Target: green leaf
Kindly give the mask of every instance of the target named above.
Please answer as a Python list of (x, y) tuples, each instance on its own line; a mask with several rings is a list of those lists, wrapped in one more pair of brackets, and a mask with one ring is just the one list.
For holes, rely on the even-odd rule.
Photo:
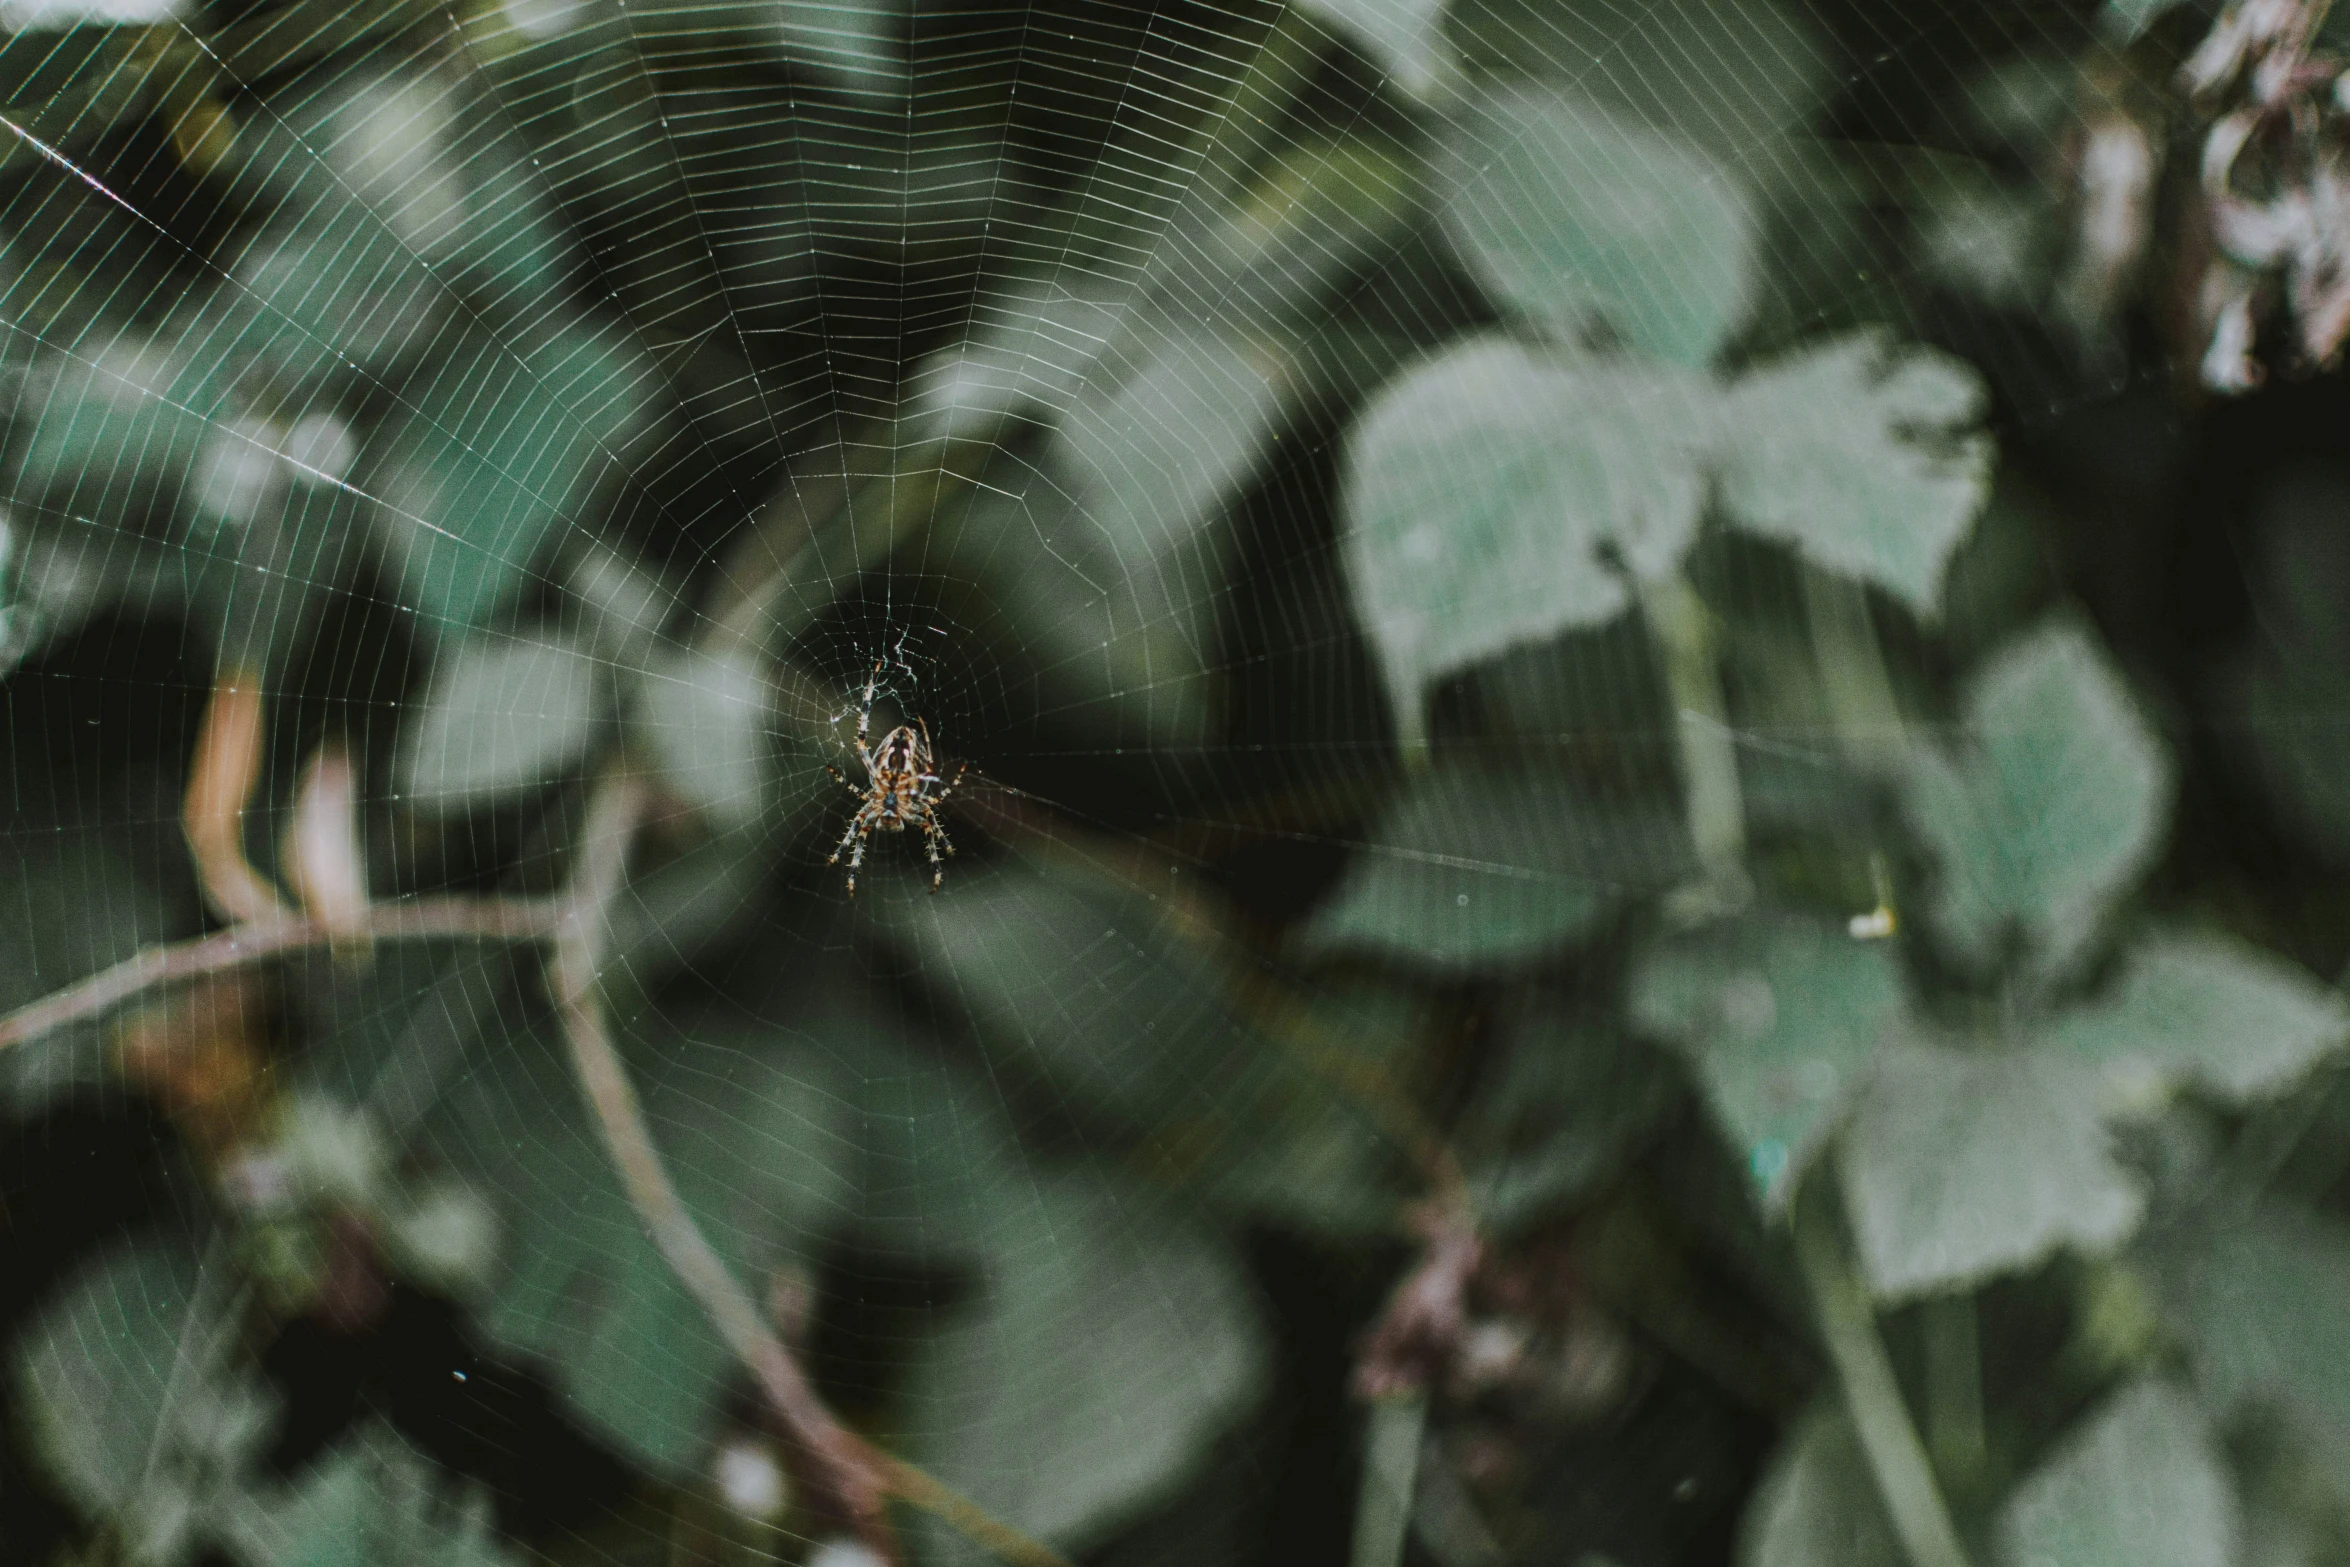
[(1417, 151), (1366, 128), (1341, 137), (1310, 139), (1284, 146), (1249, 189), (1218, 217), (1196, 244), (1167, 245), (1155, 259), (1151, 291), (1159, 309), (1177, 320), (1196, 319), (1200, 298), (1216, 299), (1215, 318), (1227, 332), (1328, 330), (1328, 317), (1306, 313), (1334, 286), (1361, 275), (1367, 263), (1391, 254), (1425, 212), (1425, 160)]
[[(1024, 1176), (989, 1193), (981, 1295), (923, 1343), (912, 1365), (905, 1403), (905, 1448), (913, 1460), (1005, 1522), (1065, 1552), (1097, 1544), (1178, 1490), (1259, 1398), (1269, 1356), (1249, 1279), (1215, 1236), (1158, 1210), (1140, 1193), (1125, 1193), (1100, 1170)], [(973, 1564), (993, 1560), (984, 1549), (925, 1518), (926, 1560)]]
[(34, 1443), (53, 1477), (78, 1504), (113, 1527), (132, 1560), (174, 1563), (222, 1537), (222, 1524), (259, 1462), (272, 1419), (268, 1394), (228, 1369), (238, 1326), (222, 1278), (204, 1279), (205, 1268), (223, 1269), (225, 1252), (207, 1261), (184, 1234), (154, 1234), (110, 1247), (78, 1266), (22, 1332), (15, 1348), (16, 1383)]
[(1903, 1567), (1905, 1560), (1841, 1400), (1832, 1395), (1814, 1404), (1786, 1439), (1756, 1491), (1742, 1526), (1738, 1560), (1742, 1567)]
[(456, 812), (545, 786), (572, 773), (597, 739), (608, 682), (603, 666), (583, 647), (566, 637), (486, 633), (470, 639), (439, 670), (400, 751), (399, 775), (402, 802), (419, 811)]
[(1507, 772), (1444, 764), (1414, 775), (1366, 832), (1335, 889), (1299, 932), (1295, 944), (1306, 955), (1365, 954), (1423, 969), (1454, 972), (1525, 966), (1593, 933), (1625, 902), (1684, 881), (1694, 864), (1679, 817), (1662, 804), (1643, 812), (1580, 800), (1551, 772)]
[(2091, 1004), (2066, 1011), (2046, 1024), (2045, 1040), (2099, 1065), (2137, 1100), (2157, 1098), (2177, 1080), (2191, 1080), (2238, 1102), (2278, 1092), (2350, 1037), (2350, 1006), (2294, 965), (2236, 940), (2217, 935), (2174, 932), (2155, 936), (2134, 947), (2111, 991)]
[(1216, 1207), (1339, 1235), (1384, 1232), (1411, 1190), (1391, 1133), (1341, 1085), (1354, 1076), (1393, 1072), (1430, 1030), (1426, 999), (1399, 985), (1333, 983), (1251, 1004), (1247, 973), (1214, 935), (1231, 916), (1174, 877), (1159, 894), (1078, 863), (1051, 861), (954, 871), (936, 898), (878, 891), (873, 904), (920, 971), (951, 991), (994, 1066), (990, 1095), (1046, 1104), (1134, 1142), (1130, 1158), (1162, 1187), (1190, 1192)]
[(429, 350), (457, 304), (445, 285), (386, 225), (333, 209), (301, 215), (264, 231), (246, 243), (231, 266), (235, 289), (223, 290), (210, 312), (222, 323), (207, 340), (224, 351), (228, 333), (237, 348), (265, 356), (300, 383), (316, 385), (356, 371), (369, 377), (385, 374), (414, 354)]
[[(905, 22), (900, 7), (875, 0), (782, 0), (779, 19), (771, 6), (758, 13), (775, 32), (785, 59), (819, 66), (855, 92), (871, 97), (892, 98), (903, 95), (907, 84), (907, 68), (898, 35)], [(706, 8), (693, 6), (694, 26), (706, 26)]]
[(884, 0), (652, 0), (631, 8), (631, 25), (653, 36), (684, 34), (708, 50), (714, 37), (731, 33), (750, 41), (775, 59), (815, 72), (837, 86), (873, 102), (903, 97), (909, 77), (902, 38), (907, 7)]
[(1780, 1208), (1825, 1140), (1882, 1039), (1905, 1013), (1904, 986), (1892, 950), (1882, 942), (1862, 942), (1811, 920), (1759, 914), (1660, 941), (1645, 954), (1630, 980), (1629, 1007), (1637, 1026), (1676, 1042), (1692, 1055), (1709, 1107), (1745, 1163), (1767, 1207)]
[(1160, 343), (1105, 397), (1085, 399), (1063, 421), (1058, 450), (1080, 488), (1085, 519), (1104, 532), (1118, 557), (1155, 560), (1192, 541), (1253, 467), (1271, 428), (1279, 396), (1263, 362), (1247, 345), (1207, 336), (1177, 336)]
[(18, 1345), (17, 1374), (39, 1446), (56, 1478), (85, 1506), (109, 1513), (136, 1505), (148, 1468), (151, 1447), (167, 1411), (168, 1389), (196, 1294), (197, 1259), (189, 1246), (175, 1238), (155, 1237), (109, 1248), (69, 1275), (59, 1294), (24, 1332)]
[(1124, 330), (1134, 291), (1087, 274), (1066, 276), (1058, 269), (1051, 275), (1010, 280), (973, 303), (972, 329), (962, 341), (925, 359), (908, 377), (908, 411), (919, 429), (968, 436), (992, 436), (1005, 418), (1018, 415), (1055, 423), (1074, 406), (1100, 358)]
[(2070, 1433), (2053, 1455), (2022, 1481), (2002, 1508), (1997, 1527), (2001, 1557), (2007, 1567), (2233, 1567), (2240, 1530), (2234, 1492), (2201, 1410), (2189, 1394), (2151, 1377), (2117, 1392)]
[[(674, 1472), (701, 1461), (732, 1372), (732, 1358), (654, 1247), (613, 1174), (599, 1126), (583, 1103), (565, 1047), (537, 1032), (508, 1036), (445, 1094), (423, 1130), (421, 1143), (500, 1209), (503, 1267), (481, 1322), (498, 1346), (545, 1365), (575, 1411), (640, 1462)], [(648, 1123), (685, 1202), (720, 1255), (753, 1288), (784, 1259), (812, 1257), (828, 1228), (847, 1220), (854, 1153), (843, 1123), (844, 1103), (823, 1056), (774, 1026), (714, 1012), (645, 1028), (624, 1043)]]
[(1665, 368), (1554, 360), (1502, 339), (1485, 338), (1460, 343), (1394, 380), (1365, 411), (1348, 440), (1341, 494), (1344, 557), (1357, 610), (1383, 665), (1400, 729), (1408, 740), (1422, 733), (1424, 687), (1509, 647), (1612, 619), (1630, 604), (1633, 579), (1672, 572), (1694, 537), (1706, 493), (1699, 462), (1715, 391), (1702, 379)]
[(1840, 1165), (1859, 1256), (1870, 1285), (1881, 1298), (1898, 1298), (1972, 1285), (1992, 1275), (2033, 1266), (2062, 1246), (2094, 1254), (2112, 1249), (2136, 1227), (2144, 1207), (2141, 1191), (2109, 1155), (2097, 1077), (2078, 1065), (2037, 1051), (1911, 1046), (1884, 1050), (1840, 1147)]
[(913, 889), (928, 882), (926, 868), (895, 877), (874, 862), (900, 853), (894, 841), (878, 838), (859, 892), (928, 977), (978, 1024), (991, 1054), (1064, 1101), (1142, 1131), (1158, 1128), (1170, 1114), (1214, 1111), (1214, 1100), (1248, 1068), (1264, 1048), (1236, 999), (1241, 976), (1212, 934), (1215, 925), (1180, 877), (1170, 877), (1163, 894), (1058, 859), (950, 872), (938, 897), (923, 897)]
[(261, 1548), (255, 1567), (505, 1567), (515, 1559), (493, 1531), (487, 1493), (474, 1488), (452, 1507), (452, 1479), (387, 1425), (371, 1421), (358, 1437), (342, 1442), (272, 1506), (253, 1515), (247, 1534)]
[(661, 384), (651, 364), (617, 336), (573, 327), (519, 351), (471, 334), (454, 341), (423, 382), (408, 387), (401, 409), (371, 441), (360, 487), (381, 500), (375, 523), (421, 634), (435, 640), (477, 627), (514, 594), (550, 536), (564, 527), (592, 530), (591, 507), (603, 492), (622, 481), (627, 462), (650, 427)]
[(1748, 373), (1730, 391), (1722, 411), (1720, 498), (1729, 518), (1753, 532), (1793, 544), (1818, 566), (1882, 585), (1924, 616), (1935, 609), (1949, 558), (1988, 496), (1993, 449), (1989, 437), (1968, 428), (1981, 416), (1985, 395), (1974, 373), (1960, 361), (1922, 348), (1893, 353), (1882, 334), (1865, 333), (1828, 342)]
[(716, 653), (668, 647), (647, 671), (637, 690), (632, 725), (655, 760), (669, 789), (719, 827), (736, 828), (756, 822), (772, 807), (776, 783), (776, 739), (772, 729), (774, 696), (771, 683), (754, 659), (742, 651)]
[(2063, 971), (2087, 949), (2114, 901), (2136, 880), (2158, 849), (2172, 793), (2167, 759), (2118, 676), (2084, 630), (2061, 619), (2013, 643), (1976, 675), (1965, 708), (1972, 744), (1919, 752), (1903, 794), (1905, 813), (1939, 865), (1931, 906), (1932, 926), (1959, 958), (1985, 969), (2001, 958), (2011, 931), (2019, 930), (2029, 943), (2029, 959), (2043, 972)]
[[(41, 821), (28, 807), (29, 788), (19, 798), (12, 830), (0, 831), (0, 1015), (30, 1003), (156, 943), (187, 933), (195, 911), (179, 919), (127, 853), (126, 835), (117, 828)], [(105, 1065), (84, 1031), (74, 1031), (0, 1051), (0, 1093), (29, 1115), (59, 1089), (103, 1078)]]
[(2247, 1218), (2232, 1212), (2211, 1215), (2155, 1239), (2149, 1250), (2159, 1278), (2164, 1311), (2187, 1346), (2206, 1401), (2225, 1418), (2241, 1417), (2256, 1411), (2281, 1411), (2297, 1434), (2316, 1443), (2345, 1500), (2350, 1500), (2350, 1418), (2350, 1360), (2341, 1350), (2350, 1340), (2350, 1229), (2337, 1220), (2269, 1203)]
[(1037, 689), (1034, 708), (1062, 732), (1080, 734), (1084, 744), (1183, 754), (1208, 743), (1213, 713), (1209, 676), (1214, 609), (1224, 596), (1226, 573), (1217, 549), (1174, 549), (1159, 560), (1121, 549), (1119, 539), (1089, 518), (1077, 498), (1060, 485), (1035, 482), (1033, 464), (1015, 478), (975, 487), (933, 521), (930, 538), (938, 570), (986, 587), (981, 610), (1010, 667)]
[(1534, 75), (1571, 86), (1631, 118), (1686, 138), (1757, 177), (1785, 181), (1792, 158), (1788, 135), (1801, 132), (1834, 80), (1830, 53), (1809, 23), (1810, 9), (1750, 0), (1727, 6), (1708, 0), (1655, 0), (1629, 7), (1607, 0), (1452, 0), (1449, 28), (1472, 68), (1506, 76)]
[(1578, 340), (1595, 328), (1609, 332), (1640, 354), (1691, 368), (1708, 364), (1746, 313), (1752, 291), (1751, 262), (1757, 226), (1751, 198), (1738, 180), (1706, 154), (1567, 90), (1530, 85), (1495, 85), (1458, 114), (1437, 188), (1447, 191), (1445, 226), (1476, 277), (1501, 303), (1566, 341)]
[(1617, 1032), (1579, 1020), (1552, 996), (1517, 1003), (1496, 1027), (1495, 1058), (1453, 1135), (1468, 1170), (1480, 1224), (1499, 1236), (1548, 1218), (1617, 1175), (1660, 1130), (1682, 1101), (1679, 1081), (1667, 1057)]
[(1457, 69), (1442, 23), (1447, 0), (1304, 0), (1303, 7), (1358, 43), (1407, 96), (1423, 100), (1434, 98)]
[(983, 1074), (945, 1056), (933, 1040), (906, 1039), (867, 1004), (848, 1003), (834, 991), (811, 1030), (847, 1063), (859, 1177), (854, 1223), (857, 1242), (867, 1250), (909, 1259), (974, 1263), (985, 1255), (1000, 1194), (1023, 1183), (1031, 1162), (1014, 1137), (1001, 1088)]
[[(1393, 1234), (1399, 1216), (1425, 1192), (1425, 1176), (1414, 1168), (1392, 1125), (1358, 1086), (1367, 1079), (1403, 1092), (1420, 1053), (1445, 1025), (1437, 1005), (1423, 990), (1393, 979), (1347, 977), (1288, 992), (1282, 1004), (1294, 1009), (1285, 1027), (1275, 1015), (1259, 1018), (1256, 1056), (1219, 1084), (1214, 1106), (1201, 1099), (1174, 1107), (1154, 1129), (1134, 1162), (1157, 1187), (1196, 1194), (1219, 1211), (1314, 1234), (1359, 1241)], [(1508, 1174), (1533, 1174), (1513, 1165)]]
[[(301, 237), (375, 270), (343, 274), (356, 287), (347, 300), (381, 289), (402, 310), (416, 301), (417, 273), (428, 274), (436, 287), (462, 294), (472, 316), (529, 317), (561, 283), (576, 257), (530, 145), (513, 127), (510, 110), (492, 85), (453, 55), (428, 68), (364, 71), (338, 76), (325, 92), (287, 92), (269, 114), (243, 118), (224, 167), (257, 203), (273, 200)], [(336, 332), (326, 311), (302, 310), (296, 319)], [(322, 283), (335, 274), (325, 260), (309, 272)]]
[(42, 356), (42, 394), (26, 398), (20, 417), (30, 416), (11, 442), (6, 495), (12, 503), (36, 515), (52, 512), (92, 518), (128, 533), (160, 534), (215, 417), (231, 409), (231, 366), (170, 330), (125, 329), (95, 331), (63, 353)]

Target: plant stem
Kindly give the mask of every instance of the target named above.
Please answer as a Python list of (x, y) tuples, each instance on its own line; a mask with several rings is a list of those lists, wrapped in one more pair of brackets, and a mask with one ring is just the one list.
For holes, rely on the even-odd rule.
[(1968, 1562), (1924, 1448), (1913, 1425), (1876, 1326), (1873, 1308), (1845, 1250), (1827, 1188), (1813, 1181), (1793, 1209), (1795, 1249), (1820, 1319), (1821, 1331), (1866, 1460), (1911, 1567), (1968, 1567)]
[(260, 774), (266, 715), (260, 677), (256, 671), (223, 670), (203, 715), (184, 798), (183, 827), (206, 902), (218, 915), (236, 924), (258, 924), (282, 917), (289, 911), (274, 887), (249, 864), (242, 843), (246, 807)]
[(1715, 636), (1709, 611), (1683, 574), (1642, 585), (1642, 605), (1651, 634), (1663, 658), (1668, 695), (1676, 716), (1676, 743), (1683, 781), (1687, 824), (1713, 902), (1732, 908), (1744, 902), (1750, 890), (1743, 865), (1746, 846), (1745, 820), (1732, 731), (1716, 658)]
[(554, 929), (558, 906), (545, 901), (468, 898), (442, 898), (370, 907), (352, 929), (337, 929), (299, 915), (283, 915), (182, 942), (149, 948), (78, 983), (0, 1017), (0, 1049), (21, 1044), (100, 1015), (148, 991), (263, 962), (286, 953), (323, 946), (386, 940), (472, 939), (529, 941), (545, 939)]
[(1834, 727), (1846, 754), (1871, 771), (1890, 772), (1900, 767), (1907, 750), (1906, 721), (1893, 691), (1865, 589), (1858, 583), (1807, 564), (1801, 566), (1805, 605), (1815, 659)]
[(1979, 1337), (1975, 1301), (1971, 1293), (1933, 1297), (1922, 1304), (1921, 1322), (1925, 1360), (1927, 1417), (1931, 1450), (1942, 1474), (1962, 1489), (1982, 1473), (1985, 1453)]
[(1426, 1393), (1418, 1391), (1377, 1400), (1371, 1405), (1349, 1567), (1395, 1567), (1401, 1562), (1411, 1514), (1427, 1406)]
[(810, 1482), (837, 1508), (849, 1530), (886, 1564), (904, 1560), (885, 1511), (888, 1498), (897, 1496), (947, 1520), (1017, 1567), (1069, 1567), (1059, 1555), (1004, 1525), (930, 1476), (880, 1452), (839, 1422), (751, 1297), (708, 1241), (678, 1194), (643, 1117), (642, 1107), (610, 1036), (598, 994), (597, 970), (608, 908), (623, 883), (628, 851), (651, 793), (637, 778), (618, 772), (604, 780), (591, 801), (578, 870), (555, 933), (549, 979), (582, 1092), (599, 1123), (616, 1172), (651, 1240), (737, 1360), (756, 1380), (764, 1401)]
[(641, 780), (619, 773), (603, 781), (591, 802), (579, 870), (556, 934), (549, 978), (583, 1095), (599, 1122), (615, 1171), (658, 1250), (738, 1361), (752, 1373), (785, 1438), (857, 1537), (889, 1564), (903, 1560), (886, 1515), (887, 1486), (873, 1451), (834, 1417), (682, 1203), (645, 1123), (640, 1102), (609, 1035), (597, 993), (597, 967), (604, 936), (605, 912), (623, 879), (627, 852), (649, 795)]

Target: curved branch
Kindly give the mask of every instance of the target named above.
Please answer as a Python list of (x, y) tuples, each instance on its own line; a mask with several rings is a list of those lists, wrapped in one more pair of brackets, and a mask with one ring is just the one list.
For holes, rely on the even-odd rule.
[(604, 913), (622, 880), (630, 840), (650, 797), (641, 780), (618, 774), (605, 780), (591, 804), (575, 886), (557, 925), (548, 977), (583, 1093), (599, 1122), (616, 1172), (657, 1248), (740, 1363), (752, 1372), (778, 1422), (859, 1538), (890, 1562), (901, 1560), (885, 1515), (886, 1486), (871, 1448), (839, 1424), (683, 1204), (650, 1135), (639, 1100), (611, 1039), (597, 996), (597, 969), (604, 937)]
[(82, 981), (0, 1017), (0, 1049), (21, 1044), (103, 1014), (145, 992), (256, 964), (288, 953), (321, 946), (378, 940), (460, 939), (526, 941), (546, 939), (553, 934), (560, 906), (548, 901), (471, 898), (437, 898), (368, 907), (350, 927), (335, 927), (298, 915), (282, 914), (183, 942), (150, 947)]
[(260, 679), (250, 671), (224, 671), (206, 707), (199, 731), (183, 805), (183, 826), (207, 904), (218, 914), (234, 924), (258, 924), (285, 916), (288, 908), (273, 885), (252, 867), (243, 848), (244, 815), (260, 773), (266, 715)]

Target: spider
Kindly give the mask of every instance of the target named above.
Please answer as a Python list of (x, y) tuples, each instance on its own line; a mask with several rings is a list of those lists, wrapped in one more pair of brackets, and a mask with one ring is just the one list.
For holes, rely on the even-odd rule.
[(861, 789), (836, 768), (826, 768), (861, 804), (827, 864), (838, 864), (843, 853), (849, 854), (847, 886), (851, 898), (872, 831), (900, 831), (917, 823), (925, 833), (927, 856), (933, 868), (931, 891), (935, 893), (943, 881), (943, 858), (956, 852), (935, 812), (959, 786), (969, 763), (960, 766), (952, 782), (934, 792), (943, 779), (934, 770), (934, 753), (926, 722), (917, 716), (916, 725), (902, 725), (886, 733), (877, 746), (866, 749), (872, 707), (885, 663), (877, 658), (860, 699), (855, 751), (867, 770), (868, 784)]

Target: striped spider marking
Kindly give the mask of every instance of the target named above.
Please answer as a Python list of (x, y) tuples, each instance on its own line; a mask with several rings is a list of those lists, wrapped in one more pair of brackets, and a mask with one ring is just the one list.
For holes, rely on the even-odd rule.
[(826, 768), (860, 804), (827, 865), (838, 865), (844, 852), (848, 857), (847, 890), (853, 899), (857, 876), (873, 831), (901, 831), (915, 824), (922, 829), (933, 874), (930, 889), (934, 894), (943, 882), (943, 859), (955, 852), (936, 811), (960, 785), (970, 763), (961, 764), (952, 782), (945, 782), (935, 770), (934, 750), (925, 719), (891, 729), (877, 744), (867, 748), (872, 708), (886, 661), (877, 658), (861, 695), (855, 749), (868, 774), (862, 789), (835, 767)]

